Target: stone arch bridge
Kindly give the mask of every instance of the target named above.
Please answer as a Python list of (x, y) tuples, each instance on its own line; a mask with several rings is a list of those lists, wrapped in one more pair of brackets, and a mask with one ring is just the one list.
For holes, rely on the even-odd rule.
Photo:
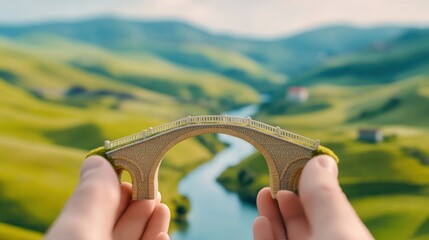
[(221, 133), (231, 135), (242, 139), (250, 143), (262, 154), (266, 161), (269, 168), (271, 193), (273, 198), (279, 190), (286, 190), (297, 191), (297, 185), (302, 168), (319, 147), (319, 140), (313, 140), (279, 128), (275, 127), (247, 118), (231, 116), (208, 115), (208, 116), (191, 116), (119, 139), (112, 141), (105, 141), (106, 156), (111, 161), (119, 176), (124, 169), (130, 173), (133, 183), (133, 199), (154, 199), (158, 190), (158, 171), (164, 155), (175, 145), (184, 140), (198, 135), (210, 133)]

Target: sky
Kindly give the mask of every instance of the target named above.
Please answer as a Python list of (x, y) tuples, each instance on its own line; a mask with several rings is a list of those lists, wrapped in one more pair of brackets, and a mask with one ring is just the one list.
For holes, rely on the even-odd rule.
[(429, 0), (0, 0), (0, 23), (30, 23), (57, 20), (71, 20), (110, 15), (130, 18), (151, 19), (176, 19), (185, 21), (204, 28), (212, 32), (255, 37), (270, 37), (283, 36), (326, 25), (339, 24), (347, 24), (361, 26), (386, 25), (405, 25), (429, 27)]

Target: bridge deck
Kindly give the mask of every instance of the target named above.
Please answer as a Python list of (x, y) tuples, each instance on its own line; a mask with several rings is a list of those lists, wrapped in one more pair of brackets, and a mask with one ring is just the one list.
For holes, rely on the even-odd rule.
[(185, 126), (195, 124), (231, 124), (233, 125), (250, 127), (256, 130), (270, 134), (291, 142), (316, 150), (319, 146), (319, 140), (314, 140), (277, 127), (272, 126), (252, 119), (250, 117), (246, 118), (233, 116), (219, 115), (204, 115), (202, 116), (189, 116), (154, 128), (150, 128), (141, 132), (118, 139), (111, 141), (105, 141), (105, 149), (109, 150), (132, 143), (149, 138), (161, 133)]

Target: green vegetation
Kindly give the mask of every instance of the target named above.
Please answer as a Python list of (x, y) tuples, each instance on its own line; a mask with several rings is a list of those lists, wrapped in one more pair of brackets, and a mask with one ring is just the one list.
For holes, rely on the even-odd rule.
[[(20, 38), (16, 46), (8, 42), (8, 49), (3, 52), (5, 57), (13, 60), (0, 69), (13, 76), (17, 85), (22, 86), (37, 93), (43, 97), (49, 97), (54, 92), (63, 91), (70, 94), (62, 101), (74, 103), (78, 100), (87, 104), (95, 100), (93, 95), (109, 96), (117, 98), (122, 102), (131, 99), (142, 99), (155, 102), (163, 95), (185, 104), (196, 104), (217, 112), (234, 106), (258, 102), (258, 93), (247, 85), (242, 83), (236, 82), (232, 79), (212, 72), (181, 67), (146, 53), (141, 53), (138, 59), (119, 55), (81, 43), (77, 43), (56, 37), (37, 37), (31, 36)], [(40, 56), (48, 56), (49, 58), (39, 58), (34, 62), (35, 57), (27, 52)], [(71, 95), (69, 91), (75, 89), (78, 87), (82, 90)], [(52, 48), (51, 42), (54, 42), (57, 48)], [(58, 47), (64, 50), (58, 53)], [(46, 86), (41, 92), (40, 86)], [(27, 51), (23, 53), (18, 47)], [(63, 81), (57, 81), (58, 76)], [(27, 75), (32, 71), (32, 76)], [(236, 92), (242, 93), (237, 96)], [(29, 79), (40, 79), (34, 81)]]
[[(109, 159), (106, 154), (106, 152), (107, 152), (105, 147), (103, 146), (96, 148), (90, 151), (86, 156), (87, 159), (88, 157), (96, 155), (101, 156), (107, 159), (108, 161)], [(109, 162), (111, 162), (110, 160)]]
[(236, 192), (243, 201), (254, 204), (256, 203), (256, 196), (260, 189), (269, 185), (270, 180), (269, 179), (267, 164), (265, 160), (262, 156), (263, 155), (255, 154), (240, 162), (240, 164), (233, 166), (229, 168), (218, 177), (217, 181), (223, 185), (228, 191)]
[[(184, 102), (176, 102), (177, 96), (160, 93), (121, 82), (115, 79), (91, 74), (72, 67), (55, 56), (45, 55), (5, 40), (0, 40), (0, 53), (9, 60), (0, 62), (1, 75), (0, 82), (0, 130), (0, 153), (3, 157), (0, 173), (0, 208), (1, 236), (7, 238), (30, 239), (39, 238), (56, 217), (77, 183), (81, 163), (88, 151), (102, 144), (105, 139), (115, 139), (189, 115), (206, 114), (213, 110), (202, 103)], [(197, 139), (191, 139), (178, 145), (169, 152), (162, 163), (159, 180), (164, 202), (172, 209), (172, 218), (183, 221), (189, 208), (188, 200), (177, 192), (177, 182), (193, 168), (212, 157), (213, 152), (223, 147), (213, 136), (202, 136)], [(242, 100), (232, 104), (243, 104), (257, 100), (255, 92), (248, 87), (238, 86), (234, 91), (243, 90)], [(214, 107), (224, 93), (219, 90), (213, 98)], [(234, 89), (234, 84), (217, 86)], [(124, 98), (119, 94), (126, 94), (131, 97)], [(210, 91), (218, 91), (211, 86)], [(99, 89), (105, 89), (101, 95)], [(177, 226), (173, 222), (172, 229)], [(76, 104), (78, 100), (83, 104)]]
[[(422, 36), (416, 37), (406, 38), (407, 34), (392, 41), (383, 42), (378, 45), (356, 54), (352, 54), (336, 58), (300, 76), (295, 80), (301, 83), (312, 84), (320, 82), (344, 85), (365, 85), (389, 83), (406, 79), (413, 76), (429, 73), (428, 67), (429, 65), (429, 47), (427, 43), (428, 35), (426, 30), (416, 31), (422, 33)], [(414, 31), (410, 31), (409, 34), (413, 33)]]
[(42, 239), (42, 235), (40, 233), (10, 225), (2, 223), (0, 223), (0, 236), (5, 239), (10, 239), (31, 240), (35, 240)]
[[(416, 146), (420, 149), (425, 149), (425, 143), (429, 140), (426, 129), (421, 132), (416, 132), (412, 135), (400, 135), (397, 141), (377, 144), (360, 143), (354, 140), (334, 142), (329, 142), (329, 133), (325, 137), (327, 145), (337, 153), (343, 159), (339, 164), (339, 180), (344, 191), (356, 209), (359, 215), (377, 238), (391, 237), (395, 238), (408, 239), (419, 234), (416, 230), (429, 215), (428, 203), (429, 183), (429, 167), (423, 164), (417, 159), (402, 150), (402, 146)], [(255, 203), (256, 194), (262, 187), (269, 186), (268, 168), (261, 154), (256, 154), (229, 169), (220, 176), (218, 180), (230, 191), (237, 192), (242, 199), (248, 202)], [(243, 182), (239, 179), (243, 172), (252, 177), (250, 181)]]
[[(264, 106), (265, 110), (257, 117), (269, 123), (315, 139), (321, 139), (321, 143), (329, 147), (342, 159), (339, 165), (339, 179), (341, 186), (360, 216), (377, 239), (427, 239), (429, 235), (425, 228), (429, 214), (429, 168), (427, 164), (427, 147), (429, 128), (429, 114), (428, 109), (429, 99), (425, 92), (429, 84), (429, 76), (424, 73), (400, 79), (392, 83), (348, 85), (333, 85), (339, 79), (346, 79), (342, 76), (334, 77), (327, 83), (320, 79), (312, 79), (313, 83), (320, 82), (309, 86), (311, 101), (294, 106), (305, 109), (316, 101), (329, 107), (315, 111), (275, 111), (282, 99), (274, 100), (273, 105), (268, 104)], [(242, 199), (254, 203), (258, 190), (269, 185), (268, 171), (263, 156), (258, 153), (225, 171), (218, 179), (228, 190), (238, 193)], [(379, 127), (388, 138), (384, 142), (376, 144), (357, 142), (357, 130), (361, 127)], [(349, 82), (359, 82), (358, 73), (355, 78)], [(247, 177), (243, 182), (243, 175)]]
[[(340, 157), (340, 183), (361, 217), (376, 237), (382, 239), (429, 239), (429, 172), (427, 143), (429, 139), (429, 63), (428, 30), (385, 27), (362, 29), (340, 26), (317, 29), (284, 39), (268, 40), (254, 40), (214, 35), (183, 23), (173, 22), (144, 22), (106, 18), (75, 22), (26, 26), (0, 27), (0, 154), (3, 158), (0, 170), (0, 237), (8, 239), (39, 239), (57, 215), (78, 181), (80, 165), (87, 151), (101, 145), (105, 139), (111, 140), (189, 115), (218, 114), (233, 107), (259, 102), (259, 93), (272, 93), (272, 102), (263, 105), (256, 119), (321, 141)], [(165, 156), (158, 176), (163, 199), (172, 209), (172, 230), (183, 224), (190, 206), (187, 198), (178, 194), (177, 184), (189, 171), (210, 158), (223, 147), (212, 134), (194, 138), (180, 143)], [(254, 202), (257, 192), (269, 182), (267, 166), (261, 155), (255, 154), (222, 174), (218, 179), (226, 188), (239, 194), (244, 201)], [(377, 144), (362, 143), (355, 140), (359, 127), (380, 127), (387, 137), (385, 142)], [(296, 85), (309, 87), (310, 100), (298, 105), (285, 101), (285, 89)], [(97, 148), (94, 153), (103, 155), (103, 148)], [(130, 177), (124, 174), (123, 181), (130, 181)]]
[(338, 157), (332, 150), (328, 148), (323, 146), (318, 146), (320, 147), (313, 152), (313, 156), (323, 155), (327, 155), (331, 156), (334, 160), (336, 160), (337, 164), (339, 162), (339, 158)]

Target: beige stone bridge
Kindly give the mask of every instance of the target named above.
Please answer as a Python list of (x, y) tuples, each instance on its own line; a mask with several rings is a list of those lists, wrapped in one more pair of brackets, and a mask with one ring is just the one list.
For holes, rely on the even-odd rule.
[(282, 189), (296, 191), (300, 173), (306, 163), (313, 155), (319, 146), (319, 140), (313, 140), (276, 127), (271, 126), (248, 118), (216, 115), (212, 116), (191, 116), (170, 123), (146, 130), (136, 134), (112, 141), (105, 141), (106, 156), (111, 160), (119, 176), (124, 169), (130, 173), (133, 183), (133, 199), (154, 199), (158, 190), (158, 173), (161, 162), (165, 154), (175, 145), (184, 140), (198, 135), (210, 133), (224, 133), (245, 140), (254, 146), (264, 157), (268, 166), (270, 177), (270, 185), (273, 199), (278, 191)]

